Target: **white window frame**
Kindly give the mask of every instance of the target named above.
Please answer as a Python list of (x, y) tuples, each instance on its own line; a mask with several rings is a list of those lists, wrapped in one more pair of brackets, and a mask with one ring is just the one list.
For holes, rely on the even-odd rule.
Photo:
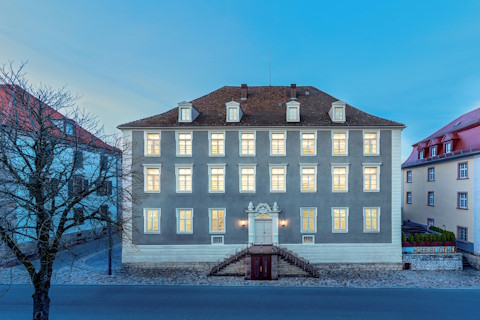
[[(332, 152), (332, 156), (340, 156), (340, 157), (344, 156), (348, 156), (349, 152), (349, 131), (347, 130), (332, 130), (331, 133), (331, 138)], [(345, 134), (345, 154), (335, 154), (334, 143), (334, 135), (336, 134)]]
[[(299, 103), (296, 101), (290, 101), (286, 103), (286, 122), (300, 122), (300, 103)], [(294, 119), (290, 118), (290, 110), (295, 110), (296, 112), (296, 116)]]
[[(208, 168), (208, 173), (209, 189), (209, 193), (225, 193), (226, 183), (226, 164), (207, 164)], [(215, 190), (217, 191), (212, 190), (212, 175), (211, 170), (213, 169), (223, 169), (223, 190)]]
[[(435, 180), (435, 167), (428, 167), (427, 170), (428, 179), (426, 179), (430, 182), (436, 181)], [(433, 175), (431, 174), (431, 170), (433, 170)]]
[[(239, 179), (239, 192), (242, 193), (248, 193), (252, 194), (256, 193), (256, 164), (240, 164), (238, 165)], [(246, 191), (242, 190), (242, 169), (253, 169), (254, 171), (254, 182), (253, 186), (254, 190), (252, 191)]]
[[(332, 228), (332, 233), (348, 233), (349, 227), (349, 208), (347, 207), (332, 207), (331, 210)], [(345, 230), (336, 230), (335, 231), (334, 209), (345, 209)]]
[[(160, 193), (161, 191), (161, 169), (162, 165), (160, 164), (143, 164), (144, 182), (144, 192), (147, 193)], [(158, 191), (154, 190), (148, 190), (147, 168), (148, 169), (158, 169), (159, 171), (159, 189)]]
[[(431, 151), (430, 149), (431, 157), (437, 156), (437, 146), (434, 146), (430, 147)], [(433, 152), (434, 151), (436, 152)]]
[[(468, 209), (468, 193), (466, 192), (458, 192), (458, 207), (461, 209)], [(465, 195), (465, 197), (463, 201), (465, 202), (465, 206), (462, 206), (462, 195)]]
[[(363, 192), (380, 192), (381, 188), (380, 183), (380, 169), (382, 164), (380, 163), (362, 163), (362, 175), (363, 181), (362, 179)], [(366, 190), (365, 187), (365, 168), (372, 168), (375, 167), (377, 168), (376, 173), (377, 185), (377, 189), (373, 190)]]
[[(188, 106), (179, 106), (179, 115), (178, 122), (192, 122), (192, 107)], [(183, 119), (183, 110), (188, 110), (189, 117), (187, 118), (189, 119)]]
[[(331, 179), (332, 183), (331, 184), (331, 188), (332, 192), (337, 193), (344, 193), (349, 191), (349, 163), (331, 163)], [(335, 190), (334, 187), (335, 183), (334, 178), (334, 169), (337, 168), (345, 168), (346, 170), (346, 182), (345, 180), (346, 185), (346, 189), (344, 190)]]
[[(161, 155), (161, 131), (144, 131), (144, 156), (147, 157), (160, 157)], [(158, 155), (154, 154), (149, 154), (148, 151), (148, 134), (158, 134), (159, 138), (158, 140), (159, 146), (159, 153)]]
[[(209, 208), (209, 233), (215, 235), (220, 234), (225, 234), (226, 232), (226, 208)], [(214, 210), (223, 210), (223, 222), (224, 230), (222, 231), (213, 231), (212, 228), (212, 211)]]
[[(307, 157), (312, 156), (317, 156), (317, 131), (300, 131), (300, 155), (303, 156)], [(313, 134), (314, 136), (314, 153), (312, 154), (304, 154), (303, 151), (303, 135), (305, 134)]]
[[(311, 245), (315, 244), (315, 235), (309, 234), (303, 234), (302, 237), (302, 244), (309, 245)], [(311, 242), (305, 242), (305, 238), (308, 238), (306, 237), (311, 238), (314, 240)]]
[[(143, 209), (144, 219), (144, 234), (161, 234), (161, 208), (145, 208)], [(147, 228), (147, 221), (148, 217), (147, 216), (147, 211), (150, 210), (157, 210), (158, 212), (158, 230), (154, 231), (148, 231)]]
[(424, 149), (423, 149), (419, 151), (419, 159), (422, 160), (424, 159), (425, 151)]
[[(317, 168), (318, 164), (316, 163), (300, 163), (300, 192), (303, 193), (313, 193), (317, 192)], [(303, 169), (314, 169), (314, 189), (313, 191), (307, 190), (303, 190)]]
[[(459, 164), (458, 162), (459, 178), (460, 179), (467, 179), (468, 177), (468, 162), (460, 162)], [(462, 165), (465, 165), (465, 168), (463, 169), (462, 170)], [(464, 176), (462, 176), (462, 171), (464, 174)]]
[[(335, 122), (344, 122), (345, 120), (345, 107), (341, 106), (334, 106), (333, 109), (333, 117)], [(337, 118), (337, 115), (336, 110), (337, 110), (340, 109), (341, 111), (341, 118)]]
[[(226, 122), (239, 122), (240, 120), (240, 110), (239, 106), (230, 105), (226, 107)], [(230, 110), (232, 110), (235, 112), (236, 116), (236, 118), (230, 118)]]
[[(211, 235), (211, 245), (224, 245), (224, 235), (220, 234), (215, 234)], [(222, 240), (222, 242), (220, 243), (214, 243), (213, 240), (215, 238), (221, 238)]]
[[(301, 207), (300, 210), (300, 233), (303, 234), (308, 234), (317, 233), (317, 207)], [(314, 210), (314, 231), (303, 230), (303, 210)]]
[[(270, 193), (286, 193), (287, 187), (287, 164), (269, 164), (269, 168), (270, 184)], [(277, 191), (279, 190), (272, 190), (272, 169), (274, 169), (275, 168), (283, 168), (284, 170), (284, 182), (285, 190)]]
[[(175, 132), (176, 144), (176, 156), (179, 157), (192, 157), (193, 153), (193, 131), (177, 131)], [(179, 135), (181, 134), (190, 134), (191, 136), (191, 154), (187, 155), (182, 155), (179, 153), (180, 149), (179, 140)]]
[[(363, 151), (363, 155), (366, 156), (379, 156), (380, 154), (380, 130), (363, 130), (363, 146), (362, 144)], [(368, 133), (376, 133), (376, 139), (377, 149), (377, 153), (373, 154), (374, 153), (366, 154), (365, 151), (365, 134), (367, 134)]]
[[(255, 157), (256, 155), (256, 131), (252, 131), (239, 131), (239, 156), (242, 157)], [(253, 150), (253, 154), (242, 154), (242, 134), (253, 134), (253, 144), (254, 142)]]
[[(194, 219), (193, 221), (194, 215), (194, 209), (192, 208), (177, 208), (176, 211), (176, 221), (177, 229), (176, 227), (177, 233), (178, 234), (193, 234), (193, 225)], [(180, 210), (191, 210), (191, 231), (186, 231), (180, 232), (180, 218), (179, 216)]]
[[(452, 141), (449, 141), (445, 143), (445, 153), (451, 153), (452, 151)], [(447, 147), (448, 145), (448, 149)]]
[[(277, 157), (286, 156), (287, 142), (287, 132), (285, 131), (271, 131), (269, 132), (270, 142), (270, 156), (273, 157)], [(284, 153), (282, 154), (274, 154), (272, 153), (273, 149), (273, 146), (272, 141), (273, 143), (272, 136), (274, 134), (283, 134), (284, 136), (284, 140), (283, 138), (284, 144)]]
[[(208, 134), (209, 143), (208, 148), (209, 148), (208, 153), (209, 151), (209, 157), (225, 157), (226, 139), (226, 132), (224, 131), (209, 131)], [(212, 152), (212, 145), (213, 147), (212, 140), (212, 134), (223, 134), (223, 154), (218, 154), (214, 155)]]
[[(379, 207), (363, 207), (363, 232), (366, 233), (380, 233), (380, 222), (381, 208)], [(371, 230), (373, 229), (368, 230), (366, 227), (366, 210), (368, 209), (376, 209), (377, 211), (377, 229), (375, 230)]]
[[(193, 191), (193, 164), (176, 164), (175, 167), (176, 185), (176, 193), (192, 193)], [(191, 190), (189, 191), (184, 191), (179, 190), (179, 172), (178, 174), (179, 169), (184, 169), (188, 168), (191, 169), (191, 182), (192, 180)]]

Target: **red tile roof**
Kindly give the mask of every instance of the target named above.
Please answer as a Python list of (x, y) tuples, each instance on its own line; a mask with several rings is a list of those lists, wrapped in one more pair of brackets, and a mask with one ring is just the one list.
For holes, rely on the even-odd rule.
[[(403, 168), (426, 164), (436, 161), (450, 159), (453, 157), (463, 157), (478, 153), (480, 153), (480, 108), (479, 108), (462, 115), (426, 138), (414, 144), (412, 152), (409, 157), (402, 165)], [(431, 158), (430, 153), (425, 152), (425, 159), (419, 159), (419, 151), (423, 149), (427, 151), (427, 148), (436, 144), (441, 144), (437, 151), (437, 156)], [(452, 152), (448, 153), (444, 153), (443, 146), (443, 142), (454, 141), (452, 147)]]
[[(8, 122), (13, 119), (20, 125), (20, 129), (27, 131), (31, 131), (36, 130), (36, 126), (35, 121), (31, 121), (31, 110), (28, 109), (29, 105), (23, 107), (22, 103), (18, 103), (14, 104), (15, 99), (20, 100), (20, 95), (25, 96), (32, 99), (30, 106), (41, 102), (35, 97), (29, 93), (24, 92), (20, 87), (16, 86), (8, 88), (6, 85), (0, 85), (0, 125), (7, 125)], [(63, 136), (64, 139), (73, 141), (75, 138), (79, 138), (80, 143), (83, 143), (92, 147), (109, 150), (115, 152), (121, 152), (119, 149), (111, 146), (72, 121), (75, 127), (75, 137), (64, 136), (60, 129), (55, 133), (59, 136)], [(42, 112), (45, 112), (44, 116), (54, 120), (71, 120), (47, 105)], [(12, 95), (10, 97), (6, 95)]]
[[(191, 123), (178, 123), (178, 109), (174, 108), (164, 113), (143, 119), (119, 125), (118, 129), (133, 128), (158, 127), (233, 126), (358, 126), (371, 126), (404, 127), (403, 124), (371, 115), (360, 110), (350, 105), (346, 104), (346, 123), (333, 123), (328, 114), (333, 102), (339, 100), (312, 86), (296, 86), (297, 100), (300, 104), (300, 123), (286, 122), (286, 102), (290, 101), (290, 86), (256, 86), (248, 87), (248, 96), (246, 100), (241, 100), (241, 87), (225, 86), (192, 101), (193, 107), (201, 114)], [(239, 103), (244, 115), (239, 123), (226, 123), (226, 103), (233, 100)]]

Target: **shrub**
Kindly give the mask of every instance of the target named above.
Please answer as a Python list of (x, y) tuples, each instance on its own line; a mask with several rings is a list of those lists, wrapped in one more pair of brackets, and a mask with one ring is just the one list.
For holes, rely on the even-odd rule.
[(414, 237), (415, 242), (420, 242), (420, 238), (419, 234), (415, 234)]
[(409, 243), (414, 243), (415, 242), (414, 237), (412, 234), (410, 234), (407, 240), (408, 240)]
[(446, 242), (447, 240), (447, 233), (442, 233), (441, 237), (441, 241)]
[(402, 230), (402, 242), (406, 242), (406, 237), (404, 232)]

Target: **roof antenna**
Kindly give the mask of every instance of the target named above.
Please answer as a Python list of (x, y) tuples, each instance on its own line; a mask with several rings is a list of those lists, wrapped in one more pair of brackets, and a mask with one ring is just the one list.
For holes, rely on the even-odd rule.
[(269, 48), (269, 86), (271, 86), (271, 48)]

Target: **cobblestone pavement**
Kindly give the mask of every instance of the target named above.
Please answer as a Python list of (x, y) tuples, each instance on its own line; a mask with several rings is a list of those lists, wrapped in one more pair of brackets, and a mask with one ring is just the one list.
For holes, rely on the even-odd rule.
[[(52, 284), (87, 285), (155, 285), (160, 284), (179, 285), (248, 286), (307, 286), (330, 287), (386, 288), (480, 288), (480, 271), (473, 269), (462, 271), (370, 271), (330, 270), (322, 271), (320, 278), (281, 278), (277, 281), (247, 281), (240, 277), (207, 277), (205, 270), (173, 269), (135, 268), (123, 268), (120, 263), (120, 249), (117, 245), (114, 251), (113, 276), (107, 276), (105, 252), (97, 252), (86, 256), (75, 261), (74, 265), (65, 265), (54, 271)], [(29, 281), (25, 270), (21, 265), (16, 267), (0, 269), (0, 284), (28, 284)]]

